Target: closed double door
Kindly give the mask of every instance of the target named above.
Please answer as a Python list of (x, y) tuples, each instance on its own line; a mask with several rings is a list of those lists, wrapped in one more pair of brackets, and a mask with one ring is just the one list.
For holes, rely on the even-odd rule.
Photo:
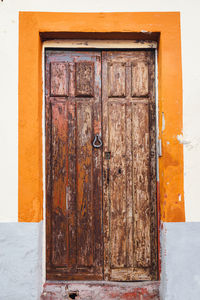
[(46, 59), (45, 66), (46, 78), (45, 83), (46, 105), (46, 229), (47, 279), (78, 280), (117, 280), (121, 281), (150, 280), (157, 278), (157, 246), (156, 201), (155, 95), (154, 78), (154, 50), (110, 51), (104, 51), (46, 50)]

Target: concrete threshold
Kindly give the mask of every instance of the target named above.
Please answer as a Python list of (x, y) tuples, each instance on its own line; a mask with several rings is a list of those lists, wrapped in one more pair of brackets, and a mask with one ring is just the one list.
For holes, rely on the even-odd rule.
[(160, 281), (131, 282), (124, 282), (102, 281), (47, 281), (44, 285), (43, 292), (41, 296), (41, 300), (60, 300), (64, 299), (87, 300), (114, 300), (114, 299), (118, 300), (122, 299), (131, 300), (159, 300), (159, 291)]

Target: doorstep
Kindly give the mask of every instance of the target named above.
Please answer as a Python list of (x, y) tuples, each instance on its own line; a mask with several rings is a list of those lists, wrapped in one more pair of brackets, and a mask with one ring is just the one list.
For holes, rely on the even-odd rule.
[(70, 299), (81, 300), (118, 300), (122, 299), (127, 300), (159, 300), (159, 289), (160, 283), (159, 281), (133, 282), (119, 282), (97, 281), (47, 281), (44, 285), (43, 292), (41, 296), (41, 300), (60, 300), (65, 299), (72, 300)]

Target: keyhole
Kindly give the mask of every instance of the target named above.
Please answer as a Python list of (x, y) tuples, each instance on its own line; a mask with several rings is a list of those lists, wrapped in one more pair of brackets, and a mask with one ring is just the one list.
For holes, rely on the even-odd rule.
[(121, 168), (119, 168), (118, 173), (121, 174), (122, 173)]

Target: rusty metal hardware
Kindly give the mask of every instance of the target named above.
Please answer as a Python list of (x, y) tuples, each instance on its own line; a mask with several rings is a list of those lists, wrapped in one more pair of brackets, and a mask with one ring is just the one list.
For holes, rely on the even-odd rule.
[(94, 148), (100, 148), (102, 145), (103, 144), (101, 139), (99, 135), (97, 133), (95, 136), (92, 144)]
[(105, 152), (105, 159), (109, 160), (111, 155), (111, 152)]
[(161, 139), (158, 139), (158, 149), (157, 147), (158, 151), (158, 157), (162, 157), (162, 143)]

